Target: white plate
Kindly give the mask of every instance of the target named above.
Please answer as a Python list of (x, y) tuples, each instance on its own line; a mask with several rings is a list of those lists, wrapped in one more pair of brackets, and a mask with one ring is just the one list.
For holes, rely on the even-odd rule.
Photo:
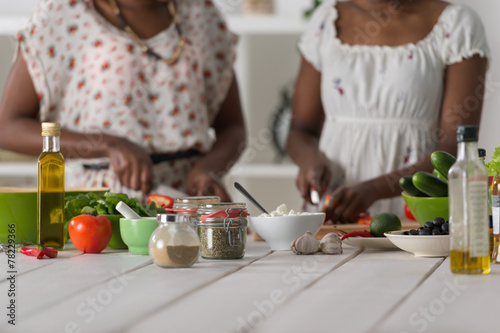
[(390, 240), (385, 237), (350, 237), (343, 240), (343, 244), (348, 245), (355, 247), (369, 249), (392, 250), (399, 248), (393, 244)]
[(412, 253), (416, 256), (423, 257), (439, 257), (448, 256), (450, 251), (450, 235), (403, 235), (401, 231), (392, 231), (385, 234), (388, 239), (398, 247), (403, 250)]

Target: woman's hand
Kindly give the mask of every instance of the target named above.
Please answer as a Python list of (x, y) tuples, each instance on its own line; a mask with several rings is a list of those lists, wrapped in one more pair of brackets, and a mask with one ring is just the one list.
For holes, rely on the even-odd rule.
[(322, 192), (326, 189), (332, 176), (330, 168), (330, 162), (322, 152), (318, 151), (314, 158), (310, 158), (304, 164), (300, 165), (299, 173), (296, 178), (296, 185), (303, 198), (310, 203), (312, 203), (310, 194), (313, 187), (316, 187), (321, 197)]
[(107, 147), (112, 169), (121, 184), (126, 187), (133, 190), (141, 190), (144, 194), (148, 194), (151, 191), (153, 183), (153, 164), (151, 158), (145, 149), (123, 138), (115, 137), (109, 137)]
[(232, 202), (231, 198), (225, 189), (220, 179), (219, 179), (212, 173), (208, 171), (198, 167), (194, 167), (188, 175), (187, 184), (186, 188), (189, 195), (196, 196), (219, 196), (222, 202)]
[(334, 190), (326, 208), (326, 213), (331, 216), (331, 221), (334, 223), (356, 223), (360, 214), (366, 211), (378, 198), (376, 189), (374, 189), (370, 182), (363, 182), (348, 186), (341, 186)]

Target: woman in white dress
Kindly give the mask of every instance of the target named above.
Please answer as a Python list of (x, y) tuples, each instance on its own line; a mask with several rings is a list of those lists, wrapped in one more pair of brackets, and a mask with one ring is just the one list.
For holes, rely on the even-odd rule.
[(367, 211), (372, 215), (384, 211), (402, 215), (404, 203), (401, 199), (398, 181), (402, 175), (410, 175), (419, 170), (432, 171), (429, 155), (435, 150), (443, 150), (456, 155), (456, 126), (464, 124), (479, 125), (480, 119), (489, 51), (483, 25), (475, 12), (466, 6), (447, 3), (439, 0), (354, 0), (343, 2), (325, 0), (315, 12), (299, 44), (303, 57), (295, 91), (292, 122), (286, 149), (300, 168), (297, 185), (303, 197), (309, 202), (311, 188), (316, 187), (333, 195), (327, 209), (334, 222), (355, 222), (361, 212)]

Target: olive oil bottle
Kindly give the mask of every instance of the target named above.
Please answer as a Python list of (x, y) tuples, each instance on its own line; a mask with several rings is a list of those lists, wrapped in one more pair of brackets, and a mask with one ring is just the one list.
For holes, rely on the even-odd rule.
[(64, 190), (65, 162), (60, 150), (60, 123), (42, 123), (43, 150), (38, 160), (37, 203), (38, 239), (38, 243), (43, 245), (61, 249), (64, 247)]
[(477, 145), (478, 137), (478, 126), (458, 126), (457, 131), (458, 154), (456, 163), (451, 167), (448, 175), (449, 197), (449, 215), (451, 244), (450, 245), (450, 252), (451, 272), (461, 274), (488, 274), (490, 270), (489, 241), (488, 185), (487, 171), (483, 163), (479, 162)]

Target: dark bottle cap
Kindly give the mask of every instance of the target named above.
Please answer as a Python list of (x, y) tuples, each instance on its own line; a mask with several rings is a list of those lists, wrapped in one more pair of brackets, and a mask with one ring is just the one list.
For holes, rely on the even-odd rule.
[(478, 127), (476, 126), (458, 126), (457, 129), (457, 142), (477, 142), (478, 140)]
[(482, 148), (479, 148), (478, 151), (478, 156), (481, 157), (486, 157), (486, 150)]

